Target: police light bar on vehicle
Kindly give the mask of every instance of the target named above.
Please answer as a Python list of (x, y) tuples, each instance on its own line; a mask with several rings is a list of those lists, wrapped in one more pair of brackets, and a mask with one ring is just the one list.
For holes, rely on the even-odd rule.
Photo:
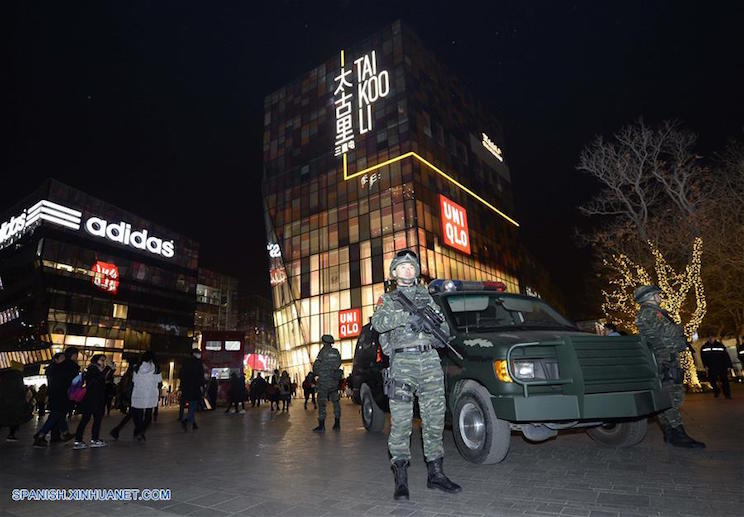
[(434, 279), (429, 285), (429, 292), (434, 293), (468, 291), (490, 291), (494, 290), (498, 292), (506, 292), (506, 284), (499, 281), (468, 281), (454, 280)]

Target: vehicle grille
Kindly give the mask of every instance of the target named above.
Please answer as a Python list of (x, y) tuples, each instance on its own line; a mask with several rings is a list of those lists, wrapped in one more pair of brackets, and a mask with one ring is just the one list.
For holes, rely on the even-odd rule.
[(585, 394), (597, 393), (648, 390), (658, 387), (657, 374), (650, 350), (640, 340), (637, 336), (598, 339), (593, 337), (575, 337), (571, 340), (584, 378)]

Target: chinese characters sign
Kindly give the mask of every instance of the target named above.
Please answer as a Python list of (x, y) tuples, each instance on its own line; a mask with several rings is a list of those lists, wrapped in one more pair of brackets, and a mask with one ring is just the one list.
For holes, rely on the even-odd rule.
[(340, 339), (349, 338), (359, 336), (361, 329), (361, 309), (349, 309), (347, 310), (339, 311), (338, 315), (339, 319), (339, 330), (338, 334)]
[(92, 268), (93, 276), (93, 283), (102, 290), (116, 295), (119, 285), (119, 274), (118, 267), (114, 264), (98, 261), (97, 261)]
[(466, 209), (440, 194), (441, 221), (443, 240), (445, 244), (466, 254), (470, 255), (470, 246), (467, 219), (467, 214)]
[[(341, 56), (341, 63), (339, 75), (335, 77), (334, 101), (336, 124), (335, 145), (334, 156), (344, 155), (356, 147), (355, 138), (356, 134), (365, 134), (373, 129), (372, 105), (379, 99), (386, 97), (390, 90), (389, 74), (387, 70), (378, 71), (378, 66), (375, 50), (354, 61), (352, 66), (347, 69), (343, 50)], [(356, 113), (356, 131), (354, 121)]]

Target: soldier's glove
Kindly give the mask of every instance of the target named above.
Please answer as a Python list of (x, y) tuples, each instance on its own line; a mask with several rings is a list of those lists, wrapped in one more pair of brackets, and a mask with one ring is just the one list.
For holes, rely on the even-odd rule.
[(424, 327), (424, 321), (425, 319), (423, 315), (417, 312), (413, 314), (409, 322), (410, 329), (414, 332), (421, 332)]

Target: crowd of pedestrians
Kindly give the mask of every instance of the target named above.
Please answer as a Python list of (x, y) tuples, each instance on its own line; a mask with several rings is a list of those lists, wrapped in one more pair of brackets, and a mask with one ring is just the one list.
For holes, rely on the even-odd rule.
[[(55, 353), (45, 372), (47, 383), (37, 389), (23, 385), (23, 365), (17, 364), (0, 371), (0, 427), (8, 427), (6, 440), (15, 442), (18, 428), (32, 419), (34, 411), (39, 415), (39, 427), (33, 436), (33, 447), (46, 448), (51, 444), (73, 440), (72, 450), (107, 447), (108, 443), (102, 439), (103, 416), (110, 416), (112, 408), (121, 415), (107, 434), (115, 442), (129, 423), (133, 422), (132, 436), (134, 441), (145, 442), (150, 425), (156, 421), (158, 408), (177, 401), (179, 405), (178, 420), (184, 431), (197, 431), (196, 412), (216, 408), (220, 392), (219, 380), (206, 376), (200, 350), (194, 348), (190, 357), (184, 362), (178, 375), (180, 388), (172, 394), (170, 386), (164, 386), (160, 365), (152, 352), (144, 352), (140, 357), (131, 359), (125, 372), (117, 379), (115, 364), (103, 354), (93, 354), (87, 364), (80, 364), (80, 350), (71, 346), (63, 352)], [(223, 392), (227, 402), (225, 413), (244, 414), (248, 400), (251, 407), (260, 407), (262, 402), (269, 402), (272, 413), (289, 413), (293, 398), (297, 397), (298, 384), (291, 379), (287, 371), (275, 370), (266, 377), (257, 371), (247, 383), (244, 373), (233, 372)], [(311, 402), (313, 410), (318, 408), (316, 376), (310, 371), (301, 383), (305, 410)], [(340, 396), (350, 393), (343, 378), (339, 384)], [(80, 415), (77, 425), (71, 428), (73, 415)]]

